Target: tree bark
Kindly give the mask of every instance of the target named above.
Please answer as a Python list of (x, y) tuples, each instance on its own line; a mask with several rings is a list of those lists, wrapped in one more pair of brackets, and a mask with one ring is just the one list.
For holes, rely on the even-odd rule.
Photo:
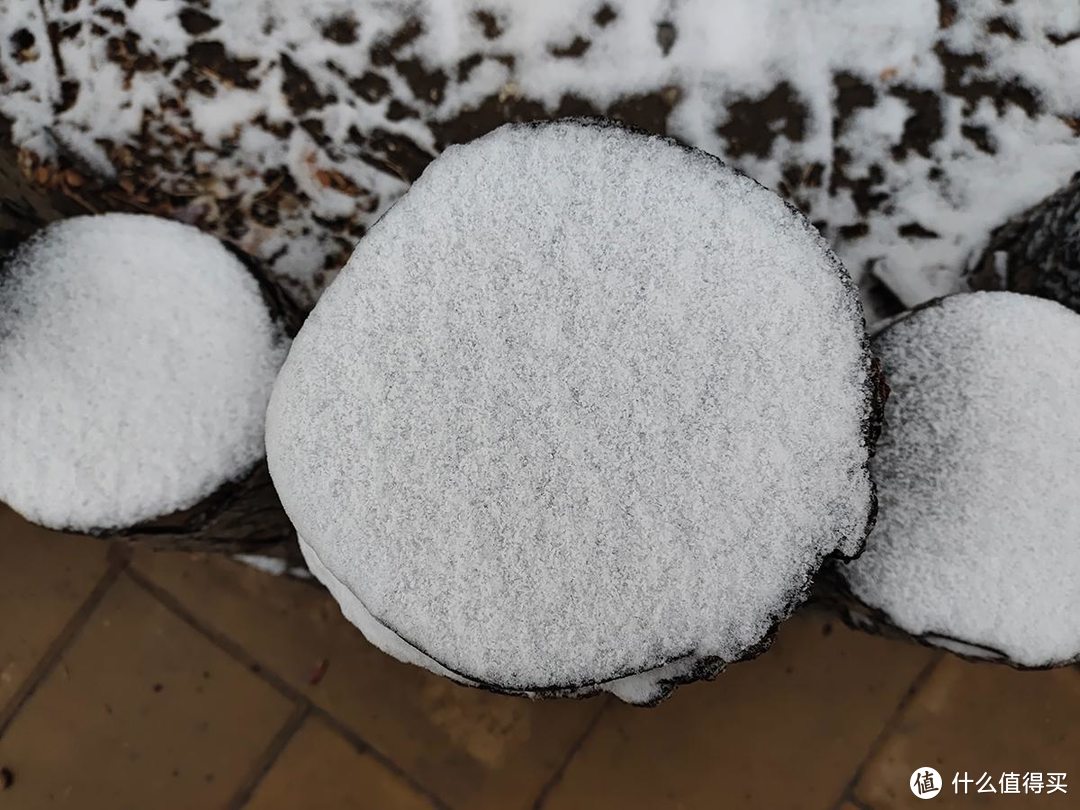
[(57, 190), (52, 190), (34, 181), (34, 175), (38, 167), (35, 160), (27, 153), (18, 151), (8, 143), (0, 139), (0, 252), (5, 252), (13, 248), (39, 228), (53, 221), (81, 214), (94, 213), (91, 208)]
[(155, 549), (261, 555), (285, 559), (290, 568), (299, 567), (306, 568), (298, 547), (295, 531), (283, 509), (271, 481), (264, 458), (243, 479), (225, 484), (192, 508), (144, 522), (128, 528), (95, 533), (99, 536), (127, 541)]
[(975, 290), (1007, 290), (1055, 300), (1075, 311), (1080, 311), (1080, 172), (1065, 187), (994, 231), (983, 253), (973, 265), (967, 281)]

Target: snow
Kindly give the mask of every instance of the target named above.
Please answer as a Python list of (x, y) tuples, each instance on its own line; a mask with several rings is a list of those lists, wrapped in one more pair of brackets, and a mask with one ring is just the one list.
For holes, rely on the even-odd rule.
[(304, 579), (311, 579), (312, 576), (308, 568), (301, 566), (290, 567), (285, 559), (261, 554), (237, 554), (232, 557), (239, 562), (267, 574), (275, 576), (288, 575), (295, 578)]
[(305, 555), (356, 624), (379, 624), (411, 649), (466, 679), (519, 691), (574, 689), (705, 655), (736, 661), (797, 603), (824, 555), (859, 551), (872, 506), (863, 429), (869, 414), (869, 361), (858, 298), (834, 256), (810, 226), (779, 198), (702, 153), (614, 127), (570, 122), (503, 128), (467, 146), (449, 148), (367, 236), (302, 328), (275, 386), (267, 418), (268, 462), (281, 501), (306, 543)]
[(371, 643), (384, 652), (404, 662), (425, 668), (437, 674), (464, 684), (474, 685), (472, 681), (455, 672), (449, 670), (403, 639), (372, 616), (363, 603), (345, 583), (324, 565), (319, 555), (302, 535), (298, 535), (299, 546), (310, 571), (329, 591), (341, 607), (344, 616), (360, 630)]
[(48, 527), (87, 530), (123, 527), (193, 505), (227, 481), (243, 476), (263, 455), (264, 413), (274, 378), (287, 350), (287, 341), (272, 321), (257, 284), (241, 263), (213, 238), (189, 226), (147, 216), (110, 214), (69, 219), (52, 225), (21, 246), (0, 272), (0, 498), (29, 519)]
[(637, 705), (652, 705), (667, 697), (676, 684), (690, 680), (700, 679), (695, 670), (699, 663), (696, 659), (689, 658), (679, 660), (659, 668), (612, 681), (603, 685), (604, 690), (609, 692), (625, 702)]
[[(465, 685), (477, 686), (481, 684), (447, 668), (407, 642), (372, 616), (362, 602), (348, 586), (324, 565), (314, 548), (299, 535), (299, 546), (311, 573), (303, 572), (309, 576), (313, 575), (324, 584), (338, 603), (347, 619), (360, 629), (368, 640), (382, 651), (404, 662), (413, 664)], [(583, 697), (599, 691), (610, 692), (624, 702), (639, 705), (649, 705), (660, 701), (670, 693), (674, 682), (691, 679), (698, 661), (691, 657), (654, 669), (602, 683), (563, 691), (561, 697)], [(279, 575), (284, 572), (284, 566), (271, 567), (269, 558), (253, 559), (249, 554), (237, 558), (266, 572)], [(536, 697), (542, 693), (522, 689), (521, 694)]]
[[(560, 3), (477, 0), (309, 0), (300, 12), (294, 0), (206, 0), (202, 27), (186, 30), (184, 17), (197, 9), (174, 0), (105, 0), (92, 4), (9, 0), (0, 25), (0, 42), (25, 27), (36, 39), (32, 54), (0, 50), (0, 114), (12, 121), (15, 143), (46, 156), (73, 152), (105, 176), (123, 168), (114, 152), (123, 145), (144, 153), (141, 182), (192, 200), (191, 211), (242, 211), (244, 221), (207, 215), (198, 223), (262, 258), (313, 299), (350, 252), (357, 238), (405, 191), (416, 167), (440, 150), (446, 125), (495, 97), (508, 117), (519, 101), (536, 101), (551, 115), (566, 98), (581, 99), (602, 113), (642, 93), (666, 93), (673, 107), (660, 124), (682, 140), (724, 158), (795, 202), (823, 231), (854, 276), (880, 275), (911, 305), (956, 288), (962, 265), (995, 226), (1057, 189), (1080, 164), (1080, 5), (1073, 0), (1009, 3), (999, 0), (865, 2), (861, 0), (680, 0), (570, 0)], [(725, 129), (746, 117), (735, 104), (761, 98), (786, 83), (791, 95), (788, 116), (768, 122), (776, 137), (761, 155), (745, 151)], [(321, 99), (312, 109), (291, 109), (289, 64), (306, 77)], [(191, 48), (219, 42), (231, 61), (247, 60), (240, 68), (194, 57)], [(849, 114), (841, 111), (841, 77), (861, 82), (862, 98)], [(61, 66), (54, 65), (41, 8), (56, 27)], [(292, 127), (243, 148), (230, 139)], [(265, 226), (259, 209), (272, 199), (281, 222)], [(62, 97), (62, 79), (82, 87), (68, 107)], [(326, 180), (330, 171), (348, 180), (346, 192)], [(933, 233), (914, 237), (902, 229), (914, 223)], [(417, 154), (404, 157), (397, 139), (408, 139)], [(561, 57), (577, 41), (582, 54)], [(113, 44), (130, 32), (134, 46)], [(377, 93), (364, 76), (386, 84)]]
[(244, 564), (270, 575), (279, 576), (286, 573), (289, 568), (288, 563), (285, 559), (271, 556), (254, 554), (239, 554), (234, 556), (234, 559)]
[(871, 466), (878, 487), (880, 514), (863, 556), (842, 568), (854, 594), (871, 607), (880, 608), (903, 630), (950, 649), (999, 651), (1016, 663), (1036, 667), (1080, 657), (1080, 508), (1075, 479), (1080, 465), (1080, 425), (1074, 407), (1080, 396), (1080, 317), (1056, 303), (1011, 293), (977, 293), (953, 296), (898, 321), (874, 340), (893, 390), (886, 406), (885, 427)]

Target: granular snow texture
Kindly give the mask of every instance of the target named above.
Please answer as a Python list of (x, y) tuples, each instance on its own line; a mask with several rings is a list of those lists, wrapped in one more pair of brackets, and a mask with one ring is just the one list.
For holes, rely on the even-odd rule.
[(891, 387), (882, 436), (871, 468), (879, 488), (880, 515), (861, 558), (841, 567), (856, 598), (883, 611), (903, 630), (952, 649), (988, 648), (1023, 666), (1040, 666), (1067, 661), (1080, 655), (1080, 500), (1076, 483), (1080, 465), (1080, 374), (1080, 316), (1055, 303), (1011, 293), (975, 293), (950, 297), (901, 319), (874, 339)]
[(31, 175), (41, 160), (103, 179), (110, 193), (135, 205), (200, 225), (257, 256), (311, 300), (348, 257), (356, 241), (446, 144), (470, 139), (506, 121), (570, 115), (605, 115), (673, 136), (721, 157), (792, 201), (819, 227), (856, 278), (872, 271), (910, 306), (954, 288), (965, 260), (995, 226), (1059, 188), (1080, 165), (1080, 4), (1074, 0), (725, 0), (413, 0), (393, 3), (382, 0), (200, 0), (5, 0), (0, 31), (0, 132), (25, 151)]
[[(299, 545), (311, 572), (323, 583), (338, 602), (344, 614), (356, 627), (360, 628), (368, 640), (382, 651), (402, 661), (423, 667), (437, 674), (467, 685), (476, 686), (481, 684), (447, 668), (405, 640), (370, 614), (364, 605), (347, 586), (323, 565), (317, 552), (299, 535)], [(532, 696), (584, 697), (602, 691), (610, 692), (625, 702), (640, 705), (655, 704), (668, 696), (677, 684), (715, 674), (720, 669), (719, 665), (705, 665), (693, 655), (653, 669), (601, 683), (542, 692), (527, 689), (507, 690)]]
[(864, 429), (870, 416), (869, 360), (857, 296), (835, 257), (806, 221), (774, 195), (703, 153), (613, 127), (573, 121), (537, 126), (511, 126), (444, 154), (365, 238), (300, 332), (274, 390), (266, 426), (271, 475), (317, 573), (326, 569), (348, 616), (368, 614), (413, 647), (466, 679), (517, 690), (560, 689), (607, 681), (693, 655), (737, 660), (798, 602), (823, 555), (858, 551), (873, 509)]
[(256, 283), (244, 266), (215, 239), (185, 225), (145, 216), (111, 214), (70, 219), (50, 226), (19, 248), (0, 270), (0, 498), (34, 522), (51, 527), (84, 530), (124, 527), (193, 505), (221, 485), (244, 474), (263, 456), (264, 413), (274, 378), (288, 345), (272, 319)]

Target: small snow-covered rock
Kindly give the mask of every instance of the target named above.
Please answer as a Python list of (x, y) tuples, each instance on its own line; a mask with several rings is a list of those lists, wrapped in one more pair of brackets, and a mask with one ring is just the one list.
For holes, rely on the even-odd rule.
[(809, 224), (779, 198), (703, 152), (596, 122), (566, 121), (546, 125), (506, 126), (472, 144), (450, 148), (363, 240), (302, 329), (282, 370), (268, 411), (267, 442), (271, 474), (312, 569), (333, 591), (345, 613), (388, 652), (465, 681), (511, 691), (561, 693), (652, 672), (611, 686), (633, 700), (652, 701), (668, 681), (711, 672), (755, 648), (802, 597), (823, 556), (858, 552), (874, 510), (866, 444), (875, 405), (860, 305), (843, 268)]
[(111, 214), (73, 218), (51, 225), (20, 246), (0, 268), (0, 499), (37, 524), (88, 531), (125, 527), (193, 505), (225, 483), (243, 475), (262, 457), (264, 416), (273, 381), (287, 348), (287, 339), (272, 318), (257, 283), (242, 263), (215, 239), (185, 225), (148, 216)]
[(947, 297), (892, 324), (874, 340), (891, 386), (881, 440), (871, 468), (879, 489), (880, 515), (861, 558), (839, 567), (855, 597), (905, 631), (944, 648), (982, 657), (999, 657), (1024, 666), (1044, 666), (1074, 660), (1080, 653), (1080, 423), (1080, 316), (1055, 303), (1014, 293), (973, 293)]

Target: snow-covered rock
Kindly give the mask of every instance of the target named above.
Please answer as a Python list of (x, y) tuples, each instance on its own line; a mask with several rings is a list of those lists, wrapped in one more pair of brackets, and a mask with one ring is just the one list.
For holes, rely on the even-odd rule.
[(1080, 465), (1080, 316), (1053, 302), (1012, 293), (984, 292), (951, 296), (896, 321), (876, 337), (873, 346), (882, 359), (891, 387), (882, 435), (871, 468), (879, 489), (880, 515), (861, 558), (839, 567), (854, 596), (905, 632), (951, 650), (1033, 667), (1064, 663), (1080, 657), (1080, 503), (1077, 482)]
[(225, 483), (244, 475), (263, 455), (264, 415), (273, 381), (287, 350), (287, 338), (275, 323), (256, 282), (242, 263), (215, 239), (189, 226), (148, 216), (111, 214), (73, 218), (51, 225), (20, 246), (0, 268), (0, 498), (36, 524), (87, 531), (125, 527), (193, 505)]
[(874, 509), (867, 448), (875, 401), (859, 301), (840, 263), (805, 219), (770, 192), (705, 153), (616, 127), (575, 120), (537, 126), (511, 126), (443, 154), (365, 238), (300, 332), (277, 381), (266, 421), (270, 471), (313, 572), (332, 590), (347, 616), (384, 650), (460, 680), (509, 691), (555, 693), (608, 686), (619, 695), (644, 703), (663, 693), (663, 682), (707, 675), (757, 649), (803, 595), (824, 556), (859, 551)]

